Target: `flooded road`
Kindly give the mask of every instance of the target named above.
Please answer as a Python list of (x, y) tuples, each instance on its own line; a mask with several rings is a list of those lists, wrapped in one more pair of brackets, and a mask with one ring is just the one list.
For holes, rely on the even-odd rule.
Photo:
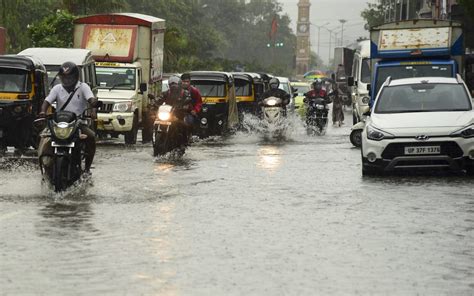
[(180, 160), (153, 158), (151, 145), (127, 147), (117, 144), (103, 144), (98, 149), (91, 182), (80, 186), (61, 196), (54, 194), (43, 184), (35, 166), (21, 166), (0, 172), (0, 295), (32, 294), (63, 295), (89, 294), (134, 295), (277, 295), (378, 294), (397, 295), (418, 294), (474, 295), (474, 196), (472, 179), (462, 176), (397, 176), (366, 178), (361, 177), (360, 150), (352, 147), (348, 138), (351, 129), (348, 124), (339, 128), (330, 126), (325, 136), (307, 137), (301, 127), (295, 127), (286, 141), (266, 142), (257, 134), (239, 133), (227, 139), (213, 139), (195, 143)]

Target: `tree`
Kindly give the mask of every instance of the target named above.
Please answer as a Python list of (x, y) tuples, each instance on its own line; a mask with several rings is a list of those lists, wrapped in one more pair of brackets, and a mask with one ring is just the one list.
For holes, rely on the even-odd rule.
[(58, 10), (55, 14), (46, 17), (40, 21), (31, 25), (28, 29), (34, 47), (72, 47), (73, 43), (73, 26), (74, 16), (65, 11)]
[(372, 27), (378, 26), (383, 24), (384, 22), (384, 12), (385, 14), (384, 6), (380, 3), (377, 4), (373, 3), (367, 3), (368, 7), (361, 12), (362, 19), (363, 18), (366, 22), (365, 29), (368, 30)]

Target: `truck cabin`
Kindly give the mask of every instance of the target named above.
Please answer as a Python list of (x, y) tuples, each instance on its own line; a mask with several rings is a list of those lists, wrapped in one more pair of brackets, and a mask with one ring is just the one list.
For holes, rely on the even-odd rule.
[(133, 64), (125, 64), (109, 62), (97, 62), (96, 67), (97, 77), (100, 89), (107, 89), (130, 90), (135, 91), (139, 86), (140, 78), (139, 80), (140, 72), (140, 68)]
[(57, 75), (61, 65), (66, 62), (74, 62), (79, 68), (80, 72), (79, 81), (86, 83), (90, 86), (94, 93), (97, 93), (97, 82), (95, 66), (91, 51), (84, 49), (60, 48), (28, 48), (17, 54), (22, 55), (34, 56), (41, 60), (45, 67), (48, 73), (48, 84), (51, 88), (60, 83), (60, 79)]
[(462, 73), (463, 42), (462, 25), (453, 21), (430, 20), (409, 20), (385, 24), (371, 29), (371, 55), (373, 74), (371, 84), (370, 105), (372, 105), (378, 92), (389, 75), (393, 79), (417, 77), (456, 77), (456, 73)]

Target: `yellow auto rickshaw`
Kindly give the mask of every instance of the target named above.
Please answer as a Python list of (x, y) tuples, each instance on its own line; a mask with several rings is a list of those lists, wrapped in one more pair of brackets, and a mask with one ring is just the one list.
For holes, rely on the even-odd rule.
[(222, 135), (236, 128), (239, 123), (238, 109), (236, 99), (234, 78), (232, 74), (224, 72), (212, 71), (193, 71), (189, 72), (191, 79), (191, 84), (199, 90), (201, 94), (203, 102), (202, 109), (198, 116), (199, 122), (195, 129), (195, 133), (201, 137), (206, 137), (214, 135)]
[(232, 73), (234, 77), (236, 92), (236, 99), (240, 117), (242, 119), (243, 113), (248, 113), (256, 115), (258, 112), (258, 102), (261, 96), (264, 92), (266, 90), (264, 78), (262, 74), (254, 73), (240, 72)]
[(33, 122), (39, 113), (42, 104), (48, 92), (48, 87), (47, 72), (43, 64), (37, 59), (30, 56), (4, 55), (0, 57), (0, 148), (3, 152), (8, 146), (13, 146), (18, 150), (22, 151), (31, 146), (36, 148), (38, 143), (38, 133), (33, 127)]

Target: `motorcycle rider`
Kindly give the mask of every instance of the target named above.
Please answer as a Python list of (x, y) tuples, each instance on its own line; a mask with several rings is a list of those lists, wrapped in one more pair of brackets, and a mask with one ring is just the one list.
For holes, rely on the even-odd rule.
[(280, 83), (279, 79), (278, 79), (274, 77), (270, 79), (269, 83), (269, 87), (270, 89), (266, 91), (261, 95), (261, 99), (259, 103), (260, 104), (262, 104), (263, 99), (270, 97), (276, 97), (281, 99), (283, 108), (286, 112), (286, 107), (290, 102), (290, 94), (289, 94), (285, 91), (279, 88)]
[(189, 73), (185, 73), (181, 75), (181, 80), (182, 88), (187, 91), (188, 91), (192, 99), (193, 108), (190, 113), (193, 116), (193, 120), (197, 118), (198, 113), (201, 111), (202, 107), (202, 98), (199, 90), (195, 87), (191, 86), (191, 77)]
[[(191, 93), (187, 90), (183, 88), (182, 84), (182, 80), (176, 76), (171, 76), (168, 80), (169, 89), (162, 93), (161, 97), (158, 101), (158, 105), (165, 103), (172, 106), (175, 106), (180, 103), (182, 104), (186, 99), (191, 99), (189, 104), (183, 106), (183, 108), (186, 112), (186, 113), (183, 119), (187, 129), (188, 139), (195, 121), (195, 114), (197, 114), (196, 110), (200, 110), (200, 105), (198, 100), (196, 104), (193, 102)], [(201, 102), (202, 105), (202, 99)]]
[[(56, 102), (56, 106), (57, 110), (61, 110), (73, 112), (78, 116), (82, 115), (87, 109), (96, 106), (97, 100), (88, 84), (79, 81), (79, 69), (75, 63), (71, 62), (65, 62), (60, 67), (58, 75), (60, 79), (61, 83), (54, 86), (51, 91), (42, 104), (39, 116), (45, 118), (47, 110), (52, 103)], [(88, 125), (82, 124), (80, 129), (82, 134), (88, 135), (84, 140), (85, 146), (85, 173), (90, 173), (90, 170), (96, 150), (95, 133)], [(42, 135), (38, 151), (38, 156), (48, 155), (52, 155), (51, 139)], [(96, 110), (94, 107), (91, 112), (91, 119), (96, 120)]]
[(319, 98), (323, 98), (325, 100), (326, 104), (330, 103), (330, 100), (326, 91), (323, 87), (323, 82), (322, 80), (318, 78), (312, 83), (312, 87), (313, 89), (304, 94), (304, 100), (303, 98), (304, 103), (308, 103), (311, 99)]

